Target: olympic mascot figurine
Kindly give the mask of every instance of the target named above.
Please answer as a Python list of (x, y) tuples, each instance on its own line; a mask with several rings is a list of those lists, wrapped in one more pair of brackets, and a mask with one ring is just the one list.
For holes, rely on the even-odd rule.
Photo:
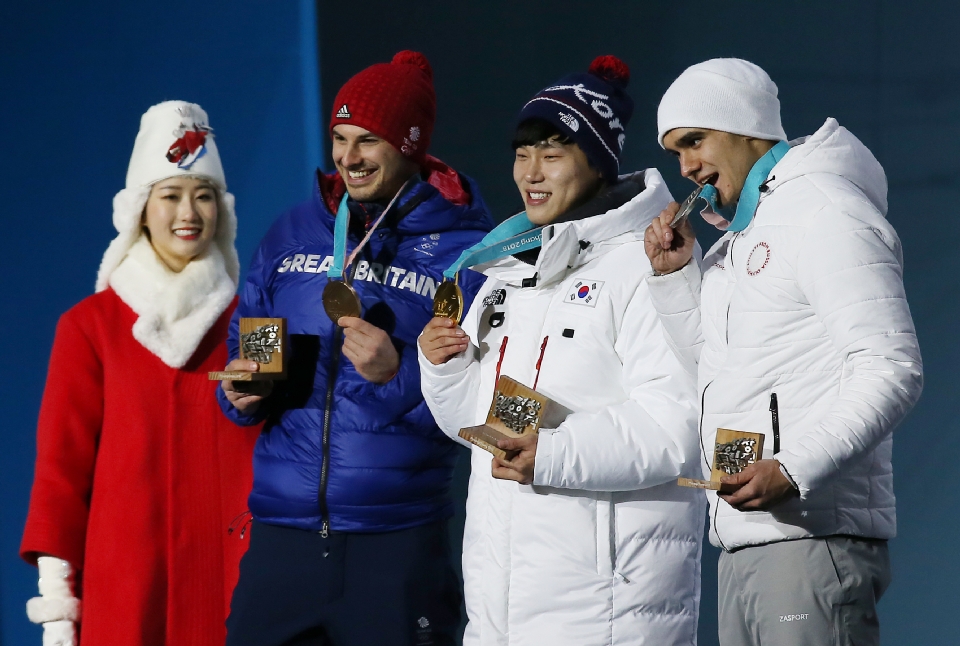
[(39, 566), (39, 595), (26, 604), (30, 620), (44, 625), (44, 646), (85, 644), (142, 645), (223, 644), (225, 637), (224, 619), (246, 542), (239, 531), (227, 532), (233, 518), (242, 522), (251, 481), (251, 456), (258, 429), (237, 427), (220, 414), (207, 373), (226, 364), (225, 338), (236, 300), (239, 266), (235, 248), (236, 216), (207, 114), (196, 104), (170, 100), (150, 108), (142, 117), (123, 190), (113, 198), (113, 222), (119, 233), (104, 253), (94, 293), (66, 312), (58, 322), (38, 424), (37, 461), (29, 511), (21, 547), (22, 558)]

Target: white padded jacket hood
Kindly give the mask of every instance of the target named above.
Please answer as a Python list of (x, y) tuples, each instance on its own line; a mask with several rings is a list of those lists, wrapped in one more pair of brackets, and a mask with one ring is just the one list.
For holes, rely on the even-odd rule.
[(861, 141), (831, 117), (817, 132), (810, 136), (791, 141), (791, 149), (770, 174), (776, 178), (768, 181), (769, 190), (790, 181), (813, 174), (825, 174), (838, 176), (854, 184), (885, 218), (888, 208), (886, 175), (878, 160)]

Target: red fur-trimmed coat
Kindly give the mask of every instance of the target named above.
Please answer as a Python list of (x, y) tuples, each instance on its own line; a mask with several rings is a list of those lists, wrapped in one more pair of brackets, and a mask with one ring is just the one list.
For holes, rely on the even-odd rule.
[(218, 382), (208, 380), (207, 371), (223, 369), (227, 358), (224, 340), (236, 300), (219, 316), (184, 367), (172, 369), (134, 338), (132, 329), (138, 317), (112, 288), (89, 297), (64, 314), (58, 324), (39, 418), (36, 472), (20, 554), (31, 564), (44, 552), (67, 560), (81, 573), (78, 595), (84, 604), (79, 636), (83, 646), (212, 645), (225, 642), (224, 623), (247, 539), (241, 539), (239, 529), (228, 534), (228, 526), (247, 509), (246, 501), (251, 485), (251, 454), (259, 429), (237, 427), (221, 414), (213, 394)]

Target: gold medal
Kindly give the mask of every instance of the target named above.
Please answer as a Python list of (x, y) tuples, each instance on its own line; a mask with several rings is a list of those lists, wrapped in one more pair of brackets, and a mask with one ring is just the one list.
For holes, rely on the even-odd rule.
[(374, 233), (397, 201), (405, 192), (408, 186), (418, 181), (415, 174), (400, 188), (360, 242), (349, 255), (344, 258), (350, 216), (347, 204), (349, 195), (344, 194), (337, 211), (334, 235), (334, 252), (337, 258), (332, 267), (327, 271), (328, 281), (323, 291), (322, 300), (325, 311), (335, 324), (343, 317), (360, 317), (362, 313), (361, 301), (357, 293), (343, 277), (351, 275), (349, 270), (354, 260), (372, 237)]
[(354, 289), (342, 280), (329, 280), (324, 289), (322, 297), (323, 306), (330, 319), (336, 324), (341, 317), (361, 317), (361, 304), (358, 296)]
[(463, 313), (463, 295), (456, 281), (444, 280), (436, 290), (433, 306), (433, 313), (435, 317), (449, 318), (459, 323)]

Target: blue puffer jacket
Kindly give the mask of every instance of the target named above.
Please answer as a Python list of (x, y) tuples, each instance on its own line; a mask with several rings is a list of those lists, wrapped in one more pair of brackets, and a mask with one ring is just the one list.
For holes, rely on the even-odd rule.
[[(338, 175), (320, 176), (313, 199), (286, 212), (271, 227), (256, 253), (231, 324), (228, 345), (231, 360), (237, 356), (239, 317), (286, 317), (290, 342), (287, 380), (274, 382), (274, 391), (254, 416), (242, 416), (218, 388), (219, 404), (229, 418), (242, 425), (267, 420), (254, 453), (254, 486), (248, 502), (255, 519), (267, 523), (320, 531), (381, 532), (410, 528), (451, 516), (453, 506), (448, 493), (457, 447), (438, 428), (422, 398), (416, 339), (432, 315), (433, 295), (444, 271), (465, 248), (479, 241), (493, 225), (476, 183), (430, 157), (424, 167), (427, 179), (410, 188), (394, 207), (399, 220), (389, 215), (357, 259), (353, 285), (362, 300), (365, 319), (388, 332), (400, 354), (399, 373), (385, 385), (372, 384), (361, 377), (347, 358), (341, 356), (342, 332), (325, 314), (321, 298), (332, 258), (335, 211), (345, 187)], [(469, 271), (460, 273), (460, 282), (468, 307), (484, 278)], [(351, 232), (347, 250), (352, 250), (360, 240)]]

